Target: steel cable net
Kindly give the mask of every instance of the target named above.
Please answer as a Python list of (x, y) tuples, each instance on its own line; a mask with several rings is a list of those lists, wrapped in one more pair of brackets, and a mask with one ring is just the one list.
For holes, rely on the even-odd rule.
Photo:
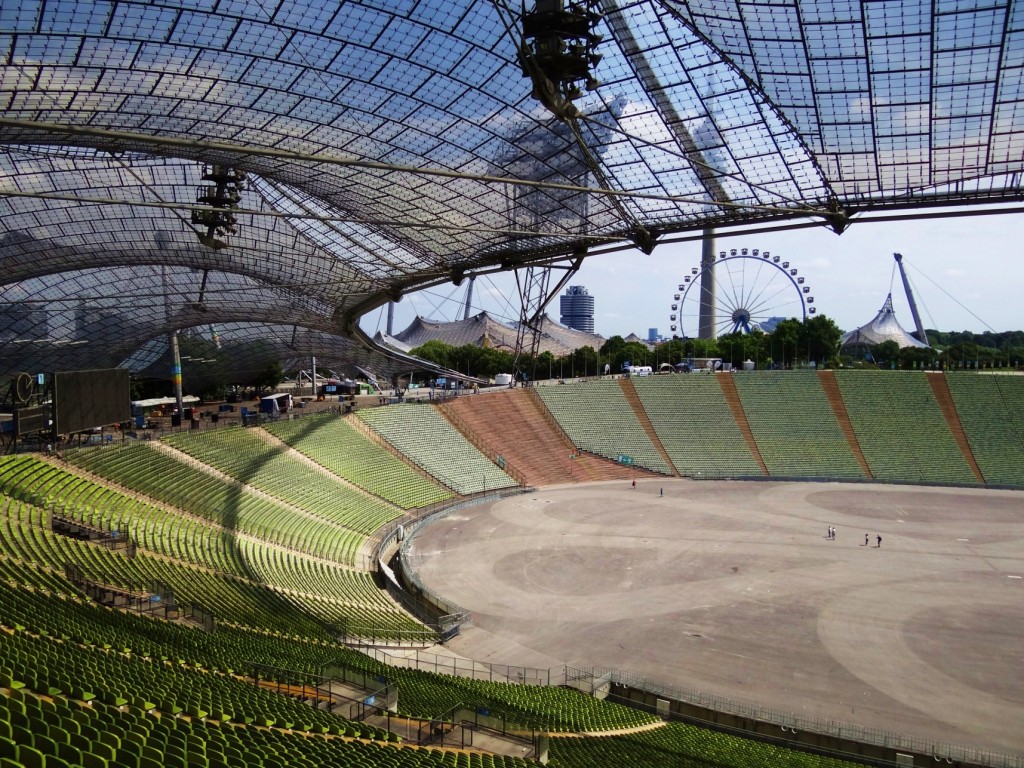
[[(161, 316), (157, 302), (104, 307), (117, 333), (93, 327), (95, 345), (116, 340), (117, 355), (139, 368), (133, 352), (165, 332), (234, 322), (308, 329), (324, 344), (335, 334), (352, 337), (361, 314), (405, 293), (490, 268), (508, 269), (626, 240), (651, 248), (660, 236), (704, 228), (809, 216), (840, 231), (858, 211), (947, 202), (991, 204), (1018, 198), (1023, 151), (1020, 114), (1024, 11), (1011, 3), (895, 2), (783, 0), (769, 4), (721, 0), (600, 2), (598, 82), (559, 117), (537, 101), (520, 57), (523, 28), (519, 4), (429, 0), (414, 4), (272, 2), (220, 3), (213, 9), (147, 2), (54, 0), (11, 4), (0, 12), (0, 193), (0, 374), (29, 367), (26, 358), (64, 369), (86, 364), (67, 329), (69, 305), (98, 301), (97, 287), (119, 282), (180, 307)], [(246, 180), (234, 198), (216, 185), (226, 171)], [(199, 201), (234, 201), (212, 209)]]

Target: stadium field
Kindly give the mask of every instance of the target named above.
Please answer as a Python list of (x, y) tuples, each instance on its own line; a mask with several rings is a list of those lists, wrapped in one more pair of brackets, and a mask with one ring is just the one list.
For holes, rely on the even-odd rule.
[(976, 489), (864, 484), (696, 481), (643, 479), (634, 490), (627, 482), (554, 487), (456, 513), (425, 528), (410, 544), (408, 559), (428, 587), (473, 612), (473, 624), (449, 645), (455, 652), (482, 661), (540, 667), (563, 665), (617, 667), (653, 681), (819, 718), (1001, 752), (1024, 753), (1024, 504), (1023, 492)]

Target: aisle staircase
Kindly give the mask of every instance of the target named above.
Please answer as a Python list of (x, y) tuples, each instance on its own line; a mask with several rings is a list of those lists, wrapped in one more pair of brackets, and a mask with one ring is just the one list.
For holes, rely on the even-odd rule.
[(958, 414), (944, 374), (928, 372), (926, 376), (941, 412), (953, 436), (956, 443), (979, 483), (985, 483), (986, 481), (976, 460)]
[(674, 465), (656, 432), (653, 424), (647, 414), (631, 380), (627, 378), (620, 378), (619, 384), (637, 419), (660, 454), (666, 466), (671, 469), (672, 476), (679, 476), (679, 472)]
[(731, 373), (715, 374), (723, 393), (724, 398), (728, 404), (735, 420), (753, 457), (758, 464), (763, 475), (768, 476), (769, 472), (754, 438), (737, 390)]
[(840, 427), (848, 442), (853, 453), (867, 478), (873, 479), (873, 475), (861, 448), (853, 428), (833, 370), (823, 370), (818, 372), (819, 381), (834, 412)]
[(630, 478), (636, 475), (635, 470), (578, 450), (558, 426), (532, 388), (518, 388), (505, 391), (459, 397), (439, 405), (438, 409), (463, 432), (469, 431), (476, 442), (489, 456), (501, 456), (520, 473), (527, 486), (539, 486)]

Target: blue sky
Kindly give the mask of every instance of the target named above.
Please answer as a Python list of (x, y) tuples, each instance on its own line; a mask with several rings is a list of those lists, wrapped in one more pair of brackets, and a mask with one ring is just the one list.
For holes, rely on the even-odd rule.
[[(716, 250), (747, 247), (768, 250), (790, 261), (811, 286), (818, 312), (832, 317), (841, 328), (847, 331), (872, 319), (892, 286), (895, 311), (902, 325), (912, 331), (913, 323), (898, 275), (893, 273), (893, 252), (902, 253), (926, 328), (945, 330), (996, 331), (1024, 329), (1024, 214), (1005, 214), (890, 223), (854, 223), (841, 237), (824, 228), (721, 238)], [(650, 257), (635, 251), (589, 257), (571, 283), (585, 286), (595, 298), (595, 331), (606, 337), (634, 332), (644, 337), (651, 326), (668, 336), (670, 306), (677, 284), (700, 262), (700, 243), (659, 245)], [(402, 330), (416, 314), (439, 319), (459, 319), (466, 287), (444, 286), (404, 298), (396, 307), (394, 330)], [(517, 313), (513, 278), (501, 276), (478, 281), (474, 290), (474, 311), (485, 309), (505, 318)], [(371, 333), (386, 326), (383, 311), (365, 316), (362, 326)], [(558, 318), (558, 298), (549, 307), (549, 315)]]

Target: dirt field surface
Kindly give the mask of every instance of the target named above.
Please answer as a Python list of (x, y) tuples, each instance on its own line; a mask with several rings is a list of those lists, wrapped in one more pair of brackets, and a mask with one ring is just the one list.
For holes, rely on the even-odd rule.
[(801, 714), (1000, 752), (1024, 753), (1024, 492), (818, 483), (653, 481), (642, 480), (635, 489), (622, 482), (550, 488), (453, 514), (422, 531), (409, 545), (409, 560), (427, 586), (473, 612), (473, 625), (449, 644), (453, 651), (480, 661), (547, 668), (561, 663), (619, 668), (659, 682)]

